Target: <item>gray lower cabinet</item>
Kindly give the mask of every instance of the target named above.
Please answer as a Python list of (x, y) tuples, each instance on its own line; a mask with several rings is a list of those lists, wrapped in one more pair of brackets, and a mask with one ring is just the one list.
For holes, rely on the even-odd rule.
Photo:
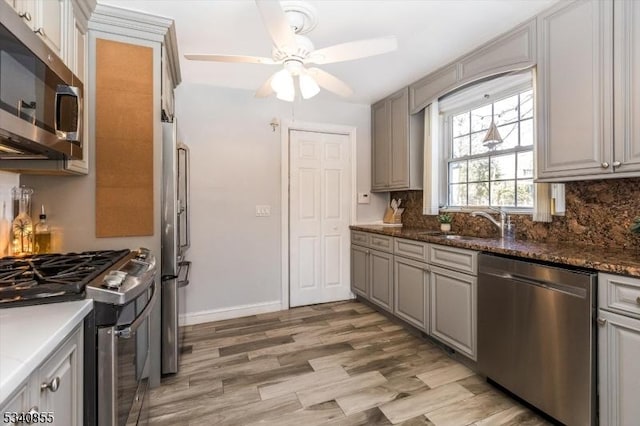
[(39, 411), (54, 413), (55, 418), (54, 425), (79, 426), (83, 424), (83, 406), (82, 401), (83, 377), (82, 373), (83, 359), (83, 329), (79, 328), (74, 335), (55, 352), (40, 368), (38, 374), (38, 381), (40, 389), (40, 396)]
[(31, 375), (8, 400), (9, 402), (0, 407), (0, 412), (30, 412), (38, 417), (37, 421), (31, 422), (67, 426), (79, 426), (83, 424), (83, 326), (79, 325), (65, 340)]
[(425, 263), (420, 262), (396, 256), (394, 260), (394, 309), (395, 315), (427, 333), (429, 332), (429, 287), (430, 273), (429, 266)]
[(598, 359), (599, 367), (600, 424), (605, 426), (610, 425), (637, 425), (640, 418), (640, 405), (637, 400), (640, 393), (640, 363), (637, 356), (640, 352), (640, 319), (625, 316), (600, 310), (598, 317), (601, 325), (599, 331), (599, 355)]
[(368, 294), (369, 254), (369, 249), (356, 245), (351, 245), (351, 290), (357, 295), (368, 298)]
[(640, 405), (637, 400), (640, 393), (640, 364), (637, 359), (640, 352), (640, 279), (632, 277), (603, 273), (599, 273), (598, 282), (598, 325), (598, 344), (600, 424), (604, 426), (612, 425), (636, 425), (640, 416)]
[(370, 250), (369, 257), (369, 286), (370, 284), (369, 300), (388, 311), (393, 312), (393, 254), (383, 252), (375, 250)]
[(476, 339), (477, 313), (477, 277), (430, 265), (430, 287), (431, 291), (430, 306), (431, 317), (430, 322), (431, 334), (470, 358), (476, 360), (477, 343)]

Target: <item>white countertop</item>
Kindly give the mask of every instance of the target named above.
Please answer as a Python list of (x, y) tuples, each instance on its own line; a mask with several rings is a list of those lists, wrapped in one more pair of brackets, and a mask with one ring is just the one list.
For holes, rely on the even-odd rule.
[(82, 322), (84, 318), (93, 308), (93, 300), (87, 299), (76, 301), (0, 309), (0, 405), (4, 404), (6, 400), (18, 387), (52, 352), (76, 326)]

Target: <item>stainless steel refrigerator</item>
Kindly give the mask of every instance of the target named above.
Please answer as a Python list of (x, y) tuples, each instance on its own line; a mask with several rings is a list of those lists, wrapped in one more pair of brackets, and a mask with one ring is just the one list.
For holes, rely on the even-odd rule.
[(178, 324), (180, 313), (184, 313), (184, 296), (185, 288), (189, 283), (189, 273), (191, 262), (186, 260), (185, 255), (190, 245), (189, 208), (189, 151), (186, 145), (177, 141), (177, 124), (175, 119), (170, 123), (163, 123), (163, 152), (162, 233), (161, 263), (162, 279), (162, 374), (176, 373), (178, 369), (180, 349), (182, 341), (182, 336)]

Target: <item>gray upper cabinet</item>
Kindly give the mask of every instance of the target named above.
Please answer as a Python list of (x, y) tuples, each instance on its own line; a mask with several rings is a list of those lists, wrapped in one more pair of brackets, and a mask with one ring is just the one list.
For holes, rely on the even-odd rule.
[(472, 53), (462, 58), (458, 63), (460, 84), (490, 76), (510, 71), (532, 67), (536, 64), (536, 21), (532, 20), (489, 42)]
[(536, 64), (536, 19), (527, 22), (477, 48), (473, 52), (462, 57), (448, 65), (414, 83), (409, 86), (410, 104), (410, 112), (415, 113), (423, 109), (435, 99), (452, 90), (467, 83), (506, 72), (529, 68)]
[(638, 121), (640, 114), (640, 2), (632, 0), (609, 1), (591, 0), (561, 4), (538, 16), (538, 42), (539, 60), (537, 78), (537, 124), (538, 128), (537, 177), (540, 181), (562, 181), (640, 176), (640, 125)]
[(409, 97), (408, 88), (405, 88), (372, 105), (372, 191), (385, 191), (407, 189), (422, 189), (422, 133), (424, 116), (421, 114), (410, 116), (408, 107)]
[(409, 86), (410, 102), (410, 112), (415, 113), (423, 109), (439, 96), (445, 93), (458, 85), (459, 80), (458, 73), (458, 65), (455, 63), (446, 66), (435, 72), (428, 75)]
[(389, 175), (390, 165), (389, 161), (390, 145), (390, 128), (389, 124), (390, 118), (388, 112), (388, 101), (384, 100), (372, 105), (372, 190), (383, 190), (389, 186)]
[(563, 177), (611, 173), (613, 130), (612, 124), (613, 112), (612, 95), (613, 1), (589, 0), (560, 4), (538, 16), (537, 127), (538, 131), (537, 142), (537, 177), (542, 180), (556, 180)]
[(617, 176), (623, 177), (632, 172), (636, 177), (640, 171), (640, 2), (636, 0), (622, 0), (614, 3), (614, 132), (615, 137), (614, 148), (615, 159), (613, 164)]

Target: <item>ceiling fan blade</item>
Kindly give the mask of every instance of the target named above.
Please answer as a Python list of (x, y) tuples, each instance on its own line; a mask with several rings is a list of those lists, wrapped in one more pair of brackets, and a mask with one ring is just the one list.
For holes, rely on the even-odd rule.
[(393, 51), (397, 49), (397, 40), (395, 36), (361, 40), (344, 43), (316, 50), (312, 54), (305, 62), (320, 64), (325, 64), (352, 60), (381, 54)]
[(271, 82), (275, 74), (272, 75), (272, 76), (268, 78), (256, 92), (255, 95), (256, 98), (262, 98), (267, 97), (274, 93), (274, 90), (272, 89)]
[(281, 50), (286, 46), (295, 47), (296, 43), (293, 31), (290, 26), (287, 18), (281, 6), (279, 1), (273, 0), (255, 0), (265, 26), (271, 37), (275, 46)]
[(227, 63), (245, 63), (268, 64), (278, 64), (270, 58), (262, 57), (249, 56), (237, 55), (228, 55), (206, 54), (185, 54), (184, 57), (189, 60), (202, 61), (229, 62)]
[(307, 71), (316, 81), (319, 86), (340, 96), (344, 97), (348, 97), (353, 94), (353, 90), (345, 83), (341, 80), (329, 73), (321, 69), (313, 67), (315, 68), (308, 68)]

